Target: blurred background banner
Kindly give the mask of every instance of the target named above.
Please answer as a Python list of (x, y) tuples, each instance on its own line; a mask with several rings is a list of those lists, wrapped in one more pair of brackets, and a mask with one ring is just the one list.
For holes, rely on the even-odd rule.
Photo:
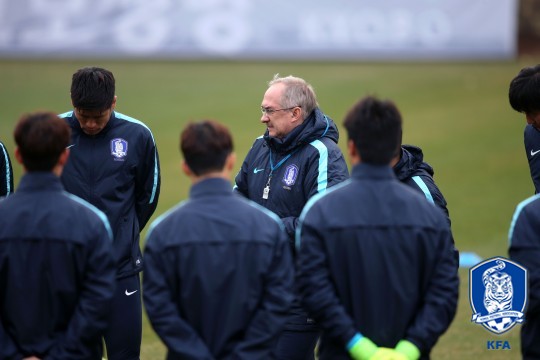
[(196, 58), (337, 60), (372, 59), (392, 60), (417, 59), (510, 59), (517, 55), (518, 0), (293, 0), (116, 0), (0, 0), (0, 57), (98, 58), (161, 58), (184, 59)]

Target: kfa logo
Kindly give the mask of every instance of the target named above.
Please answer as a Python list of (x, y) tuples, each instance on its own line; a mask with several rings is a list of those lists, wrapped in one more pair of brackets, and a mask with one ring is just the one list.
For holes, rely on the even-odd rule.
[(285, 171), (284, 176), (282, 180), (285, 185), (290, 186), (294, 185), (295, 182), (297, 178), (299, 172), (299, 168), (295, 165), (288, 165)]
[(500, 257), (496, 257), (480, 263), (470, 269), (469, 284), (470, 302), (473, 312), (472, 321), (483, 326), (488, 330), (495, 333), (500, 334), (509, 330), (517, 323), (523, 322), (524, 318), (523, 312), (525, 308), (527, 300), (527, 270), (520, 265), (507, 259)]
[(111, 141), (111, 154), (115, 157), (115, 161), (117, 159), (122, 159), (127, 155), (128, 147), (128, 142), (125, 140), (121, 138), (116, 138), (112, 140)]
[(511, 350), (510, 344), (508, 341), (494, 340), (488, 340), (487, 343), (487, 347), (486, 345), (487, 350)]

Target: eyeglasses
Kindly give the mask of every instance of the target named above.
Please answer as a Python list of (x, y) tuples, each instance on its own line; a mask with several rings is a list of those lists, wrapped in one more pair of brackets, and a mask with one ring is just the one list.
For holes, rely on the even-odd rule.
[(293, 109), (300, 106), (292, 106), (294, 107), (278, 109), (273, 109), (261, 107), (261, 113), (264, 115), (272, 116), (275, 112), (280, 111), (284, 111)]

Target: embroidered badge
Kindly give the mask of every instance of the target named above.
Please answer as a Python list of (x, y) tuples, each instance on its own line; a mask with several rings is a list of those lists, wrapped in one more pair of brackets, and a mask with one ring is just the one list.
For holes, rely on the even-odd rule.
[(501, 257), (496, 257), (480, 263), (470, 269), (469, 285), (470, 289), (470, 301), (473, 312), (472, 321), (483, 326), (488, 330), (497, 334), (500, 334), (509, 330), (517, 323), (523, 322), (524, 318), (524, 311), (527, 300), (527, 270), (517, 263)]
[(128, 142), (125, 140), (121, 138), (116, 138), (112, 140), (111, 141), (111, 153), (115, 158), (116, 159), (122, 159), (127, 155), (128, 147)]
[(294, 185), (295, 182), (298, 176), (299, 170), (299, 168), (295, 165), (294, 164), (287, 166), (287, 167), (285, 171), (284, 176), (282, 180), (285, 185), (290, 186)]

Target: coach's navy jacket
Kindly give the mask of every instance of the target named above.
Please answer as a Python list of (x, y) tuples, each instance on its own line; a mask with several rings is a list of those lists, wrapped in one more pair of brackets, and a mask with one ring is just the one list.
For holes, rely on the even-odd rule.
[(540, 131), (531, 125), (527, 124), (524, 130), (524, 142), (526, 154), (530, 170), (530, 174), (535, 188), (535, 193), (540, 193)]
[(65, 118), (72, 130), (72, 141), (69, 146), (70, 157), (61, 178), (66, 190), (90, 202), (106, 214), (113, 230), (114, 239), (113, 243), (118, 269), (117, 276), (120, 278), (134, 274), (142, 270), (142, 258), (139, 246), (139, 235), (156, 208), (160, 189), (160, 173), (158, 155), (153, 136), (149, 128), (139, 121), (117, 112), (113, 112), (107, 126), (98, 134), (92, 137), (83, 132), (74, 114), (70, 111), (59, 116)]
[(10, 158), (6, 148), (2, 142), (0, 142), (0, 198), (11, 194), (14, 190), (13, 172)]
[(369, 338), (379, 346), (394, 348), (400, 339), (407, 339), (419, 347), (423, 358), (427, 358), (436, 341), (448, 328), (456, 312), (459, 282), (457, 267), (448, 225), (442, 213), (415, 191), (398, 181), (390, 167), (361, 164), (353, 168), (351, 180), (310, 201), (301, 215), (297, 232), (298, 281), (305, 307), (324, 330), (320, 345), (320, 359), (348, 359), (346, 346), (357, 332)]
[(536, 195), (518, 204), (514, 214), (509, 233), (509, 238), (510, 242), (509, 253), (510, 258), (527, 268), (529, 285), (528, 290), (528, 302), (525, 316), (525, 320), (521, 328), (521, 346), (523, 359), (540, 359), (540, 250), (540, 195)]
[(87, 202), (64, 191), (59, 179), (50, 172), (33, 172), (24, 175), (16, 192), (0, 203), (0, 359), (20, 359), (32, 355), (45, 359), (101, 359), (101, 336), (107, 324), (106, 320), (115, 285), (115, 267), (112, 252), (112, 233), (105, 215)]
[[(333, 121), (322, 113), (319, 109), (315, 109), (306, 120), (283, 139), (270, 137), (267, 130), (264, 135), (256, 139), (245, 159), (237, 176), (235, 189), (245, 196), (277, 214), (283, 220), (292, 245), (298, 217), (309, 198), (318, 193), (324, 192), (328, 188), (349, 178), (348, 168), (342, 153), (337, 144), (339, 136), (338, 130)], [(268, 199), (263, 199), (263, 190), (269, 184)]]
[(161, 216), (152, 223), (147, 236), (143, 282), (145, 307), (153, 327), (166, 345), (169, 351), (167, 359), (203, 360), (208, 359), (270, 359), (273, 346), (286, 320), (286, 315), (292, 300), (291, 292), (293, 268), (289, 245), (281, 222), (274, 214), (232, 192), (230, 182), (220, 178), (210, 178), (195, 184), (191, 189), (189, 199)]

